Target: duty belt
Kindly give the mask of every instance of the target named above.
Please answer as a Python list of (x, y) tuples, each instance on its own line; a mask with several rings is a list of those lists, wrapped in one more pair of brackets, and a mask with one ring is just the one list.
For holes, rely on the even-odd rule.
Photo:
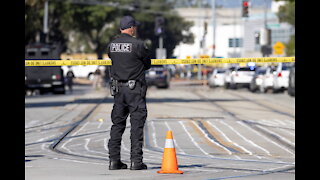
[(118, 85), (123, 86), (128, 86), (128, 81), (118, 81)]

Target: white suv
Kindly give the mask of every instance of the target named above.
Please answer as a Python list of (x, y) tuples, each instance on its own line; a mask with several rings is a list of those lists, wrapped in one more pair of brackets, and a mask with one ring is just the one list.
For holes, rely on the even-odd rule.
[(214, 69), (213, 73), (209, 76), (208, 83), (209, 87), (214, 88), (212, 87), (220, 86), (224, 86), (225, 71), (227, 70), (223, 69), (222, 69), (218, 68), (220, 69)]
[(262, 82), (260, 86), (260, 88), (259, 88), (261, 93), (266, 93), (268, 90), (273, 89), (273, 76), (274, 68), (272, 67), (267, 67), (266, 71), (263, 75), (262, 78)]
[(250, 84), (255, 73), (255, 69), (251, 67), (238, 67), (232, 72), (231, 77), (230, 87), (235, 88), (235, 89), (241, 86), (244, 86), (249, 87)]
[(273, 74), (273, 90), (274, 92), (283, 91), (287, 89), (289, 84), (289, 68), (286, 64), (282, 63), (279, 63), (276, 70)]

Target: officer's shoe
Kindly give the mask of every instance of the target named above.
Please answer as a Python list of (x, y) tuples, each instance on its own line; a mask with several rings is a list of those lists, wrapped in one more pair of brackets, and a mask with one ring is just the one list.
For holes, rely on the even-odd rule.
[(142, 170), (147, 169), (147, 165), (142, 162), (131, 162), (130, 170)]
[(127, 165), (123, 163), (119, 160), (117, 161), (110, 161), (109, 164), (109, 170), (116, 170), (123, 169), (127, 169)]

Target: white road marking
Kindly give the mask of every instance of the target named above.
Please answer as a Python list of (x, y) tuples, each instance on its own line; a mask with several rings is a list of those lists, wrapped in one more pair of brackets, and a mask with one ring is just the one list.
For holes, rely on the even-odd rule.
[(226, 151), (228, 151), (226, 152), (230, 155), (232, 155), (232, 152), (226, 148), (222, 146), (214, 140), (210, 138), (209, 138), (208, 134), (201, 129), (198, 124), (193, 121), (192, 122), (203, 134), (205, 138), (206, 136), (206, 140), (207, 139), (211, 142), (220, 147)]
[(182, 126), (186, 133), (189, 137), (193, 143), (202, 153), (211, 157), (215, 157), (211, 155), (207, 152), (205, 151), (204, 151), (194, 139), (190, 133), (189, 133), (184, 124), (182, 121), (179, 121), (179, 122)]
[(216, 129), (228, 142), (233, 144), (241, 149), (250, 155), (253, 155), (253, 153), (245, 148), (239, 145), (235, 142), (231, 140), (216, 126), (209, 121), (207, 121), (210, 125)]
[[(70, 138), (70, 139), (66, 141), (66, 142), (62, 144), (61, 148), (66, 150), (70, 153), (73, 153), (66, 147), (65, 146), (74, 139)], [(79, 133), (77, 132), (79, 132), (85, 127), (86, 127), (89, 122), (86, 122), (83, 126), (73, 133), (71, 136), (75, 136), (75, 135)]]
[[(266, 153), (271, 156), (270, 152), (263, 148), (258, 145), (252, 141), (248, 139), (242, 135), (231, 126), (227, 124), (221, 120), (218, 121), (228, 127), (239, 136), (244, 140), (249, 143), (253, 146), (259, 149), (260, 149)], [(260, 159), (262, 158), (260, 156), (256, 156)]]
[(294, 143), (282, 136), (275, 132), (263, 127), (258, 125), (258, 127), (268, 132), (269, 133), (274, 135), (278, 137), (284, 141), (292, 145), (293, 146), (295, 146), (295, 143)]
[(293, 153), (289, 150), (288, 149), (283, 147), (277, 143), (271, 140), (255, 130), (251, 128), (247, 125), (242, 122), (236, 122), (243, 126), (247, 128), (248, 129), (261, 137), (262, 137), (269, 142), (270, 142), (275, 145), (288, 152), (292, 155), (294, 155), (294, 153)]
[(158, 148), (162, 148), (158, 146), (156, 139), (156, 132), (155, 128), (154, 123), (152, 120), (150, 123), (151, 124), (152, 132), (152, 139), (155, 147)]

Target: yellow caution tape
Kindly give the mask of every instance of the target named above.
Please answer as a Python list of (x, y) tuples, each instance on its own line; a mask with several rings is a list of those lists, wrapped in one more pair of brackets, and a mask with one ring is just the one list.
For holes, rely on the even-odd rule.
[[(258, 63), (279, 62), (295, 62), (295, 57), (261, 57), (257, 58), (206, 58), (184, 59), (151, 59), (152, 66), (153, 65), (158, 65), (179, 64), (209, 64), (230, 63), (244, 63), (253, 62)], [(25, 66), (67, 66), (88, 65), (111, 65), (111, 60), (25, 60)]]

